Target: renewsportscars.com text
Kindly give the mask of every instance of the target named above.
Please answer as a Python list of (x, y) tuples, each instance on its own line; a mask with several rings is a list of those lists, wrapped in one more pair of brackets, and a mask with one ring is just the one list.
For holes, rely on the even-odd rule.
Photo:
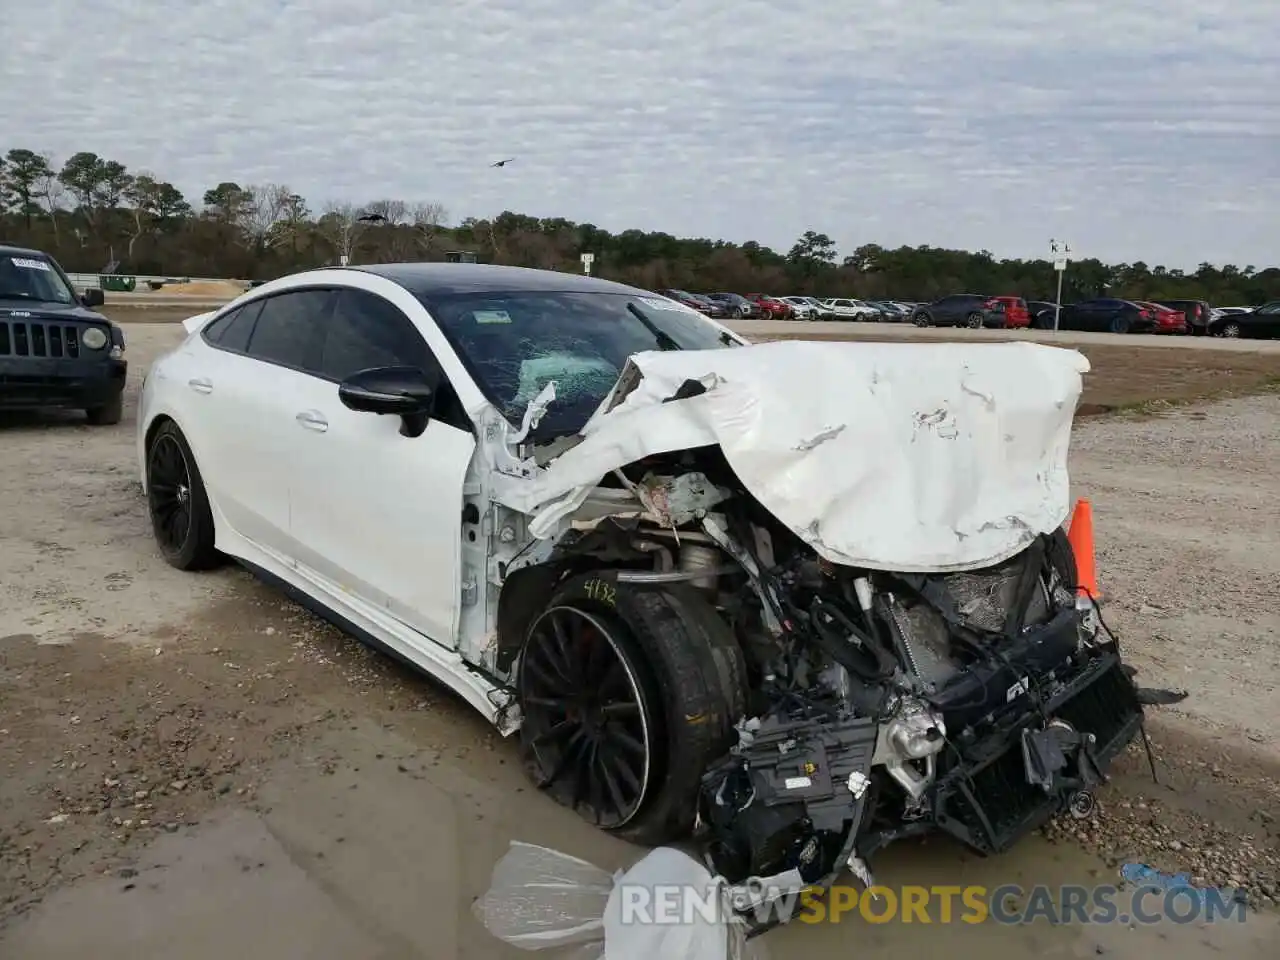
[[(766, 902), (741, 912), (761, 920), (772, 917), (783, 921), (815, 924), (854, 921), (870, 923), (978, 924), (990, 922), (1009, 925), (1043, 922), (1054, 924), (1128, 924), (1244, 922), (1247, 912), (1245, 900), (1229, 890), (1147, 886), (1124, 888), (1113, 885), (1022, 886), (1010, 884), (996, 887), (950, 885), (857, 888), (852, 886), (834, 886), (824, 894), (820, 887), (782, 894), (764, 890)], [(628, 885), (620, 889), (622, 923), (687, 923), (724, 918), (729, 922), (739, 921), (716, 885), (704, 891), (678, 885), (649, 887)]]

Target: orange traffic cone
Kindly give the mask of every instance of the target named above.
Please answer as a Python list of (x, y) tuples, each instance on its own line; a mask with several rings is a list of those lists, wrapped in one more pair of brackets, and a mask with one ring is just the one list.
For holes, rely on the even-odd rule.
[(1077, 502), (1068, 526), (1068, 539), (1073, 551), (1077, 569), (1077, 580), (1078, 594), (1088, 596), (1095, 600), (1100, 599), (1101, 594), (1097, 583), (1092, 511), (1089, 499), (1080, 498)]

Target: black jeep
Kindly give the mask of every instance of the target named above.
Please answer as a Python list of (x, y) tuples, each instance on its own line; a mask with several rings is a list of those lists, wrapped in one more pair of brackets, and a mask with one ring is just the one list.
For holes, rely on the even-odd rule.
[(123, 331), (104, 316), (90, 309), (104, 304), (103, 290), (94, 288), (80, 296), (59, 264), (51, 256), (36, 250), (0, 245), (0, 410), (55, 408), (84, 408), (91, 425), (119, 424), (122, 414), (122, 396), (127, 372)]

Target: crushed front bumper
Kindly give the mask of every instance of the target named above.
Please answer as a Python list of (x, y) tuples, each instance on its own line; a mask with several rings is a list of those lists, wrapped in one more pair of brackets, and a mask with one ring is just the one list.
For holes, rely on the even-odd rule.
[[(960, 760), (940, 774), (934, 788), (933, 812), (935, 825), (983, 855), (1003, 852), (1070, 806), (1072, 798), (1099, 785), (1112, 761), (1138, 735), (1144, 718), (1136, 690), (1116, 653), (1109, 653), (1095, 661), (1043, 704), (1043, 713), (1026, 711), (1007, 718), (986, 738), (963, 749)], [(1027, 764), (1024, 732), (1042, 728), (1044, 715), (1084, 736), (1080, 758), (1065, 756), (1066, 765), (1046, 783), (1034, 783)]]
[[(929, 791), (927, 808), (915, 820), (871, 829), (871, 761), (877, 724), (865, 719), (772, 724), (728, 762), (704, 776), (703, 823), (711, 835), (708, 858), (714, 871), (729, 881), (731, 902), (751, 937), (787, 920), (768, 903), (809, 890), (830, 888), (847, 867), (869, 883), (868, 860), (881, 848), (900, 839), (941, 829), (984, 856), (1005, 851), (1103, 782), (1111, 762), (1140, 733), (1143, 715), (1136, 688), (1113, 647), (1105, 648), (1033, 707), (1015, 703), (985, 726), (983, 735), (962, 745), (952, 742), (939, 758), (937, 777)], [(1050, 738), (1060, 736), (1047, 752), (1030, 746)]]

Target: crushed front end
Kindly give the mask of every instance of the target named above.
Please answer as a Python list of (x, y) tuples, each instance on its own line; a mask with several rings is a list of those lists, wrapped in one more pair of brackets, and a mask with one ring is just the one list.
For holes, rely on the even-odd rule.
[(761, 597), (775, 604), (780, 633), (773, 646), (760, 636), (745, 646), (754, 653), (756, 715), (739, 727), (739, 743), (703, 777), (699, 827), (710, 865), (732, 885), (735, 903), (751, 926), (770, 926), (767, 900), (805, 888), (829, 886), (846, 867), (870, 884), (869, 862), (876, 852), (895, 840), (932, 831), (945, 832), (984, 856), (1003, 851), (1056, 815), (1083, 801), (1105, 778), (1109, 764), (1139, 732), (1144, 717), (1136, 688), (1091, 601), (1077, 596), (1075, 565), (1066, 536), (1060, 529), (995, 568), (960, 573), (917, 575), (846, 569), (798, 552), (761, 579)]

